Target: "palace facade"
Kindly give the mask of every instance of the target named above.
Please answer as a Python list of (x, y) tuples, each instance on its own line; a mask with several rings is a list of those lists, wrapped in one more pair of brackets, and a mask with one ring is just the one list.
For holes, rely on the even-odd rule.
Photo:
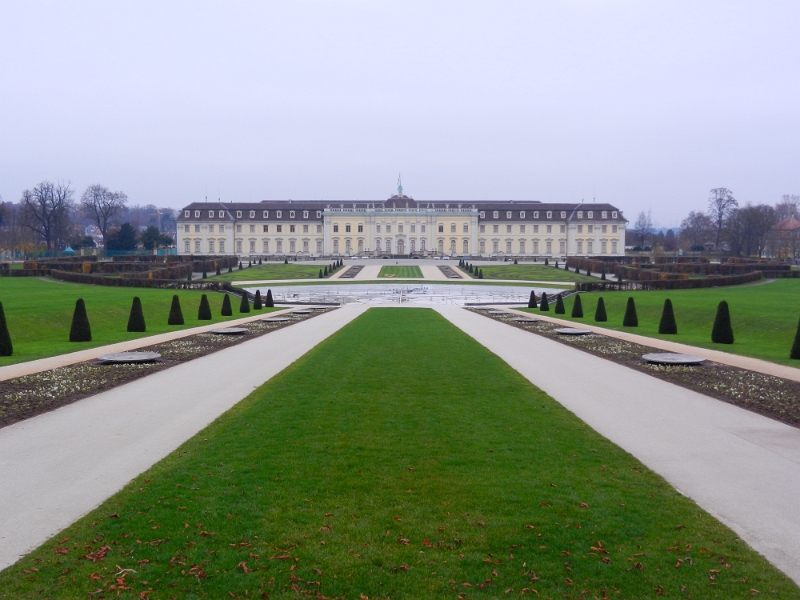
[(177, 246), (180, 254), (228, 254), (262, 256), (381, 256), (385, 255), (491, 257), (499, 256), (542, 257), (624, 255), (626, 220), (617, 208), (609, 204), (544, 203), (536, 201), (418, 201), (403, 194), (402, 186), (398, 186), (398, 193), (383, 201), (266, 201), (251, 203), (207, 202), (192, 203), (181, 210), (177, 223)]

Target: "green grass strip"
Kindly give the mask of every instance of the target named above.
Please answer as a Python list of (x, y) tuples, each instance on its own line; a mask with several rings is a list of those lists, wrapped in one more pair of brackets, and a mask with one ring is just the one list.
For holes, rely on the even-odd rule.
[[(221, 293), (200, 291), (113, 287), (65, 283), (54, 280), (44, 281), (37, 278), (3, 278), (0, 282), (0, 294), (14, 348), (14, 355), (0, 358), (0, 366), (38, 359), (166, 332), (179, 330), (249, 316), (238, 314), (238, 300), (232, 317), (222, 317), (220, 313), (223, 297)], [(76, 343), (69, 342), (70, 325), (77, 298), (84, 298), (93, 341)], [(127, 333), (127, 324), (134, 295), (140, 297), (146, 324), (146, 333)], [(184, 326), (171, 326), (167, 324), (173, 294), (179, 295), (184, 321)], [(200, 302), (203, 292), (208, 295), (213, 321), (201, 321), (197, 319)]]
[(285, 264), (278, 264), (266, 263), (228, 273), (224, 269), (219, 277), (210, 273), (209, 279), (219, 281), (277, 280), (306, 279), (318, 278), (319, 272), (334, 261), (321, 261), (302, 264), (293, 263)]
[(528, 382), (497, 357), (428, 309), (373, 309), (306, 355), (90, 514), (0, 575), (0, 598), (64, 598), (117, 596), (162, 598), (297, 597), (304, 594), (329, 598), (495, 598), (536, 589), (539, 598), (689, 598), (750, 598), (753, 588), (769, 598), (798, 598), (799, 589), (725, 527)]
[(546, 266), (542, 264), (524, 264), (518, 265), (508, 264), (495, 266), (478, 266), (482, 271), (485, 279), (525, 280), (532, 281), (575, 282), (598, 282), (599, 278), (579, 274), (552, 266)]
[(384, 278), (387, 277), (412, 278), (424, 278), (421, 269), (417, 266), (383, 266), (380, 270), (378, 277)]
[[(800, 316), (800, 306), (797, 301), (800, 296), (800, 280), (784, 279), (765, 284), (688, 290), (589, 293), (581, 294), (584, 319), (570, 319), (574, 297), (565, 300), (566, 314), (557, 317), (584, 323), (593, 323), (598, 298), (603, 297), (609, 321), (597, 325), (612, 329), (761, 359), (800, 368), (800, 361), (789, 359), (790, 352)], [(734, 344), (714, 344), (710, 339), (718, 304), (723, 300), (728, 301), (735, 340)], [(665, 298), (671, 299), (679, 333), (675, 335), (657, 334)], [(634, 298), (639, 326), (631, 329), (622, 326), (628, 296)]]

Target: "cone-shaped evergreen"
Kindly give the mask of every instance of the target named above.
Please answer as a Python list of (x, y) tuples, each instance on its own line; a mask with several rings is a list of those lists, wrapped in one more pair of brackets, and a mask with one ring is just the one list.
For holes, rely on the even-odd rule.
[(554, 312), (556, 314), (565, 314), (565, 308), (561, 294), (558, 294), (556, 302), (556, 304)]
[(269, 307), (270, 308), (274, 307), (274, 303), (272, 295), (271, 290), (268, 290), (264, 304), (265, 307)]
[(719, 303), (712, 331), (712, 343), (734, 344), (734, 336), (732, 328), (728, 304), (724, 299)]
[(221, 275), (220, 267), (218, 265), (216, 268), (216, 271), (215, 275)]
[(193, 277), (193, 273), (190, 270), (189, 274), (188, 272), (187, 281), (192, 281)]
[[(606, 280), (606, 273), (604, 269), (601, 274), (600, 280)], [(587, 274), (589, 274), (588, 271)]]
[(198, 320), (212, 320), (212, 315), (210, 305), (206, 294), (202, 294), (200, 304), (198, 312)]
[(530, 294), (528, 306), (528, 308), (537, 308), (537, 303), (536, 299), (535, 292), (532, 290)]
[(262, 299), (260, 292), (260, 290), (257, 290), (255, 296), (253, 305), (253, 309), (256, 310), (261, 310), (263, 306)]
[(543, 292), (541, 296), (539, 308), (540, 308), (540, 311), (549, 311), (549, 305), (548, 298), (546, 292)]
[(11, 356), (13, 353), (13, 345), (8, 330), (3, 307), (0, 301), (0, 356)]
[(548, 257), (547, 259), (546, 257), (544, 263), (547, 267), (549, 264)]
[(564, 264), (564, 269), (565, 271), (569, 271), (569, 267), (566, 261)]
[(252, 264), (252, 260), (249, 260), (248, 263), (248, 268), (252, 267), (253, 266)]
[(638, 318), (633, 297), (629, 297), (627, 301), (626, 310), (623, 321), (623, 327), (638, 327)]
[(285, 258), (284, 260), (284, 264), (288, 264), (288, 258)]
[(232, 316), (232, 309), (230, 299), (230, 295), (225, 293), (223, 300), (221, 311), (221, 316)]
[(74, 312), (69, 337), (69, 342), (86, 342), (92, 340), (91, 331), (83, 299), (77, 299)]
[(582, 305), (581, 296), (576, 294), (575, 299), (572, 310), (571, 315), (574, 318), (583, 318), (583, 312)]
[(263, 259), (259, 258), (258, 263), (260, 265), (262, 265), (262, 260)]
[(559, 264), (557, 260), (556, 259), (555, 266), (553, 266), (557, 269), (559, 268)]
[(233, 272), (232, 265), (229, 265), (228, 272), (228, 273), (232, 273)]
[(241, 299), (239, 310), (240, 313), (249, 313), (251, 308), (248, 297), (246, 292), (242, 294)]
[(239, 261), (239, 269), (240, 271), (243, 267), (242, 263), (243, 262)]
[(173, 295), (171, 307), (168, 320), (168, 325), (184, 325), (184, 320), (178, 295)]
[[(798, 328), (796, 334), (790, 354), (790, 359), (800, 359), (800, 322), (798, 322)], [(0, 308), (0, 314), (2, 311), (0, 306)]]
[(207, 276), (207, 271), (204, 269), (202, 273), (202, 279), (207, 279), (208, 275)]
[(323, 272), (321, 269), (319, 272), (318, 278), (323, 278)]
[(329, 273), (327, 265), (324, 268), (324, 276), (327, 276)]
[(484, 278), (482, 269), (478, 269), (478, 277), (479, 279), (483, 279)]
[(598, 300), (595, 316), (595, 322), (607, 322), (607, 316), (603, 298), (601, 296)]
[(146, 332), (146, 327), (141, 301), (139, 297), (134, 297), (132, 303), (127, 326), (127, 332)]
[(665, 299), (664, 305), (658, 331), (661, 334), (677, 334), (677, 326), (674, 315), (672, 303), (670, 299)]

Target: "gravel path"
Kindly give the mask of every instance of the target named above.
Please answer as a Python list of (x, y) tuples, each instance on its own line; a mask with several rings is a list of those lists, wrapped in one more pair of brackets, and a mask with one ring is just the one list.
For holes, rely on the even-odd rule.
[(677, 386), (559, 343), (457, 307), (435, 307), (443, 316), (500, 357), (535, 385), (543, 390), (601, 434), (632, 454), (678, 489), (735, 531), (754, 548), (800, 584), (800, 513), (797, 502), (800, 492), (800, 430), (759, 415)]
[(4, 568), (98, 505), (133, 478), (167, 455), (265, 382), (364, 311), (365, 307), (355, 305), (342, 308), (88, 398), (54, 411), (0, 429), (0, 569)]

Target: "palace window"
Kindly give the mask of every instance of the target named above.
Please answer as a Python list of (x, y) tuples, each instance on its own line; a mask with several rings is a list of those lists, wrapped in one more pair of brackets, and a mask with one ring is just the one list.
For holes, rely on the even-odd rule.
[(493, 233), (498, 233), (499, 231), (499, 226), (497, 225), (493, 225)]
[(219, 249), (220, 253), (224, 253), (225, 251), (225, 241), (226, 240), (223, 239), (219, 240)]
[(268, 218), (269, 212), (268, 210), (264, 210), (263, 213), (263, 217), (264, 219)]
[(612, 211), (612, 217), (613, 219), (617, 219), (618, 217), (618, 212), (616, 211)]
[(391, 241), (390, 239), (386, 239), (385, 244), (386, 252), (391, 252)]
[(316, 211), (316, 214), (317, 218), (321, 218), (322, 216), (322, 211)]
[(551, 211), (547, 211), (546, 216), (547, 219), (551, 219), (552, 217), (552, 213)]
[(497, 219), (498, 217), (499, 219), (499, 212), (497, 211), (493, 211), (493, 218)]
[(290, 250), (288, 250), (292, 253), (296, 252), (296, 241), (292, 239), (292, 240), (289, 241)]
[(381, 226), (382, 225), (378, 224), (376, 226), (376, 233), (380, 233), (381, 231)]
[(547, 225), (546, 228), (546, 233), (552, 233), (552, 225)]
[(618, 231), (618, 226), (614, 225), (612, 227), (612, 233), (617, 233)]
[(520, 211), (520, 218), (523, 219), (525, 218), (525, 211)]
[(249, 243), (250, 253), (255, 253), (255, 250), (256, 244), (255, 240), (250, 240)]
[(539, 217), (539, 213), (538, 211), (534, 211), (533, 213), (533, 217), (534, 219), (538, 219)]
[(200, 218), (200, 211), (195, 211), (195, 218)]
[(255, 218), (255, 214), (256, 214), (254, 210), (251, 210), (250, 213), (250, 218)]
[(282, 225), (276, 225), (276, 232), (278, 233), (282, 233)]
[(414, 232), (415, 234), (416, 228), (415, 224), (411, 224), (410, 227), (410, 231), (413, 235)]
[(469, 250), (469, 245), (468, 240), (464, 239), (462, 243), (462, 253), (467, 254), (468, 254)]
[(238, 219), (239, 218), (242, 218), (242, 211), (237, 211), (236, 215)]
[(224, 211), (219, 211), (218, 214), (219, 218), (224, 218), (225, 214)]
[(242, 251), (242, 241), (240, 240), (236, 240), (236, 249), (237, 253), (241, 253)]
[(195, 239), (195, 243), (194, 244), (195, 248), (195, 252), (198, 253), (200, 252), (200, 241), (199, 239)]
[(334, 224), (333, 227), (333, 231), (334, 233), (338, 233), (339, 231), (339, 226), (338, 224)]
[(606, 219), (607, 217), (607, 211), (602, 211), (601, 213), (601, 217), (602, 219)]
[(303, 218), (307, 219), (309, 216), (309, 211), (305, 210), (307, 211), (303, 211)]
[(309, 226), (306, 224), (305, 224), (301, 227), (303, 227), (303, 233), (308, 233), (309, 231)]
[(438, 232), (443, 233), (444, 231), (444, 226), (443, 224), (439, 224), (438, 227)]
[(552, 254), (552, 242), (551, 240), (547, 240), (545, 245), (546, 247), (546, 254)]
[(319, 240), (319, 238), (316, 243), (316, 251), (317, 253), (321, 253), (323, 250), (323, 240)]
[(421, 245), (420, 246), (421, 251), (425, 251), (426, 249), (426, 241), (423, 237), (420, 242)]
[(254, 233), (255, 231), (255, 225), (250, 225), (249, 228), (250, 233)]
[(533, 252), (534, 254), (538, 254), (539, 252), (539, 240), (533, 240)]
[(593, 252), (593, 242), (592, 240), (588, 240), (587, 243), (587, 252), (588, 254), (592, 254)]
[(520, 253), (523, 254), (525, 253), (525, 240), (523, 239), (522, 238), (519, 242)]
[(593, 219), (593, 211), (588, 211), (587, 216), (589, 219)]
[(481, 254), (485, 253), (485, 240), (480, 240), (479, 243), (479, 251)]
[(241, 233), (242, 231), (242, 225), (237, 225), (236, 228), (237, 233)]
[(348, 222), (345, 226), (345, 232), (350, 233), (351, 231), (351, 226)]
[(559, 243), (559, 252), (562, 254), (566, 253), (565, 252), (566, 244), (564, 240), (561, 240)]
[(583, 231), (583, 225), (578, 225), (577, 228), (577, 233), (582, 233)]
[(485, 233), (485, 225), (480, 225), (479, 228), (479, 233)]
[(381, 241), (382, 240), (378, 239), (376, 241), (376, 251), (380, 252), (381, 250)]
[(561, 218), (564, 219), (567, 217), (567, 213), (564, 211), (562, 211), (561, 214)]
[(607, 225), (602, 225), (601, 228), (601, 232), (603, 233), (607, 233)]
[(264, 239), (263, 242), (263, 251), (264, 253), (268, 253), (269, 251), (269, 241), (268, 239)]
[(278, 218), (282, 218), (282, 211), (278, 210), (277, 212), (276, 210), (276, 217)]
[(421, 233), (426, 233), (426, 225), (421, 225)]
[(588, 225), (587, 228), (588, 233), (593, 233), (593, 225)]
[(322, 233), (323, 227), (322, 225), (317, 225), (316, 228), (316, 232), (318, 233)]
[(386, 226), (386, 233), (391, 233), (391, 226), (392, 225), (388, 224)]
[(209, 240), (209, 251), (210, 253), (214, 253), (215, 251), (215, 242), (212, 238), (212, 240)]
[(492, 243), (492, 250), (495, 254), (496, 253), (499, 251), (499, 241), (497, 240), (493, 240)]
[(456, 252), (456, 241), (455, 239), (451, 239), (450, 242), (450, 253), (453, 254)]
[(507, 219), (511, 219), (512, 217), (512, 211), (507, 211), (506, 213), (506, 217)]
[(617, 242), (616, 240), (612, 240), (611, 244), (612, 246), (612, 253), (615, 254), (617, 253)]
[(468, 224), (464, 224), (462, 230), (463, 228), (463, 233), (468, 233), (469, 229), (469, 228)]
[(290, 211), (289, 216), (289, 217), (293, 219), (294, 217), (295, 219), (295, 211)]
[(601, 240), (601, 254), (606, 254), (607, 252), (607, 243), (605, 240)]
[(283, 240), (279, 239), (276, 242), (276, 250), (279, 254), (280, 253), (283, 251), (283, 244), (282, 246)]
[(190, 210), (189, 212), (188, 210), (184, 212), (184, 216), (185, 218), (189, 218), (190, 216)]
[(450, 232), (452, 233), (456, 233), (456, 224), (451, 224), (450, 228)]
[(578, 240), (577, 243), (577, 252), (580, 253), (578, 254), (583, 253), (583, 242), (582, 240)]
[(565, 225), (561, 225), (559, 230), (561, 234), (566, 232), (566, 227)]
[(506, 252), (507, 254), (511, 254), (512, 252), (512, 241), (510, 240), (506, 240)]
[(582, 219), (583, 217), (583, 211), (577, 211), (577, 217), (578, 219)]
[(535, 233), (539, 233), (539, 225), (534, 225), (533, 228), (533, 232)]
[(185, 226), (184, 224), (184, 231), (185, 233), (189, 233), (190, 231), (190, 225), (186, 224)]
[(398, 233), (403, 233), (404, 229), (404, 228), (403, 224), (399, 224), (398, 227)]
[(416, 249), (416, 240), (412, 238), (410, 241), (410, 249), (411, 253), (414, 253)]
[(297, 227), (293, 224), (289, 226), (289, 232), (291, 233), (295, 233), (295, 228)]
[[(357, 230), (359, 233), (363, 233), (364, 228), (363, 224), (358, 224), (357, 229)], [(413, 227), (412, 225), (412, 229), (413, 231)]]
[(214, 216), (214, 212), (213, 210), (209, 210), (209, 218), (213, 218)]
[(200, 231), (200, 226), (199, 224), (195, 224), (194, 229), (195, 233), (199, 233)]
[(525, 233), (525, 229), (527, 227), (524, 225), (520, 225), (520, 233)]
[(507, 225), (506, 228), (506, 233), (512, 233), (512, 225)]
[(484, 219), (485, 217), (485, 211), (480, 211), (479, 216), (479, 218)]

